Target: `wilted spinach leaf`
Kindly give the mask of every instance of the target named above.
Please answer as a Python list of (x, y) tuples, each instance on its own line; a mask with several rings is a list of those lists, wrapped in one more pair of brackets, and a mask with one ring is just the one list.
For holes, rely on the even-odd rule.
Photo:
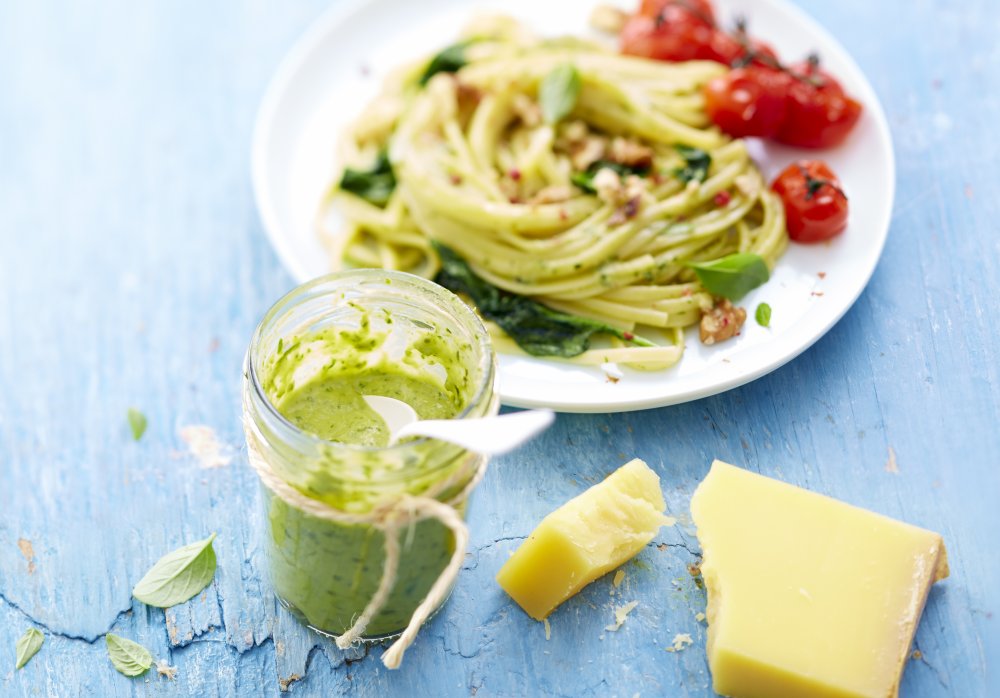
[(596, 334), (609, 334), (639, 346), (654, 346), (646, 340), (600, 322), (555, 311), (525, 297), (496, 288), (475, 274), (461, 257), (447, 247), (435, 243), (442, 267), (435, 280), (439, 284), (455, 292), (467, 295), (473, 302), (483, 317), (496, 323), (527, 353), (537, 356), (557, 356), (566, 358), (579, 355), (589, 348), (591, 337)]
[(362, 198), (379, 207), (384, 207), (395, 189), (396, 179), (386, 152), (382, 150), (377, 157), (373, 167), (369, 170), (357, 170), (349, 167), (345, 169), (339, 183), (339, 188)]

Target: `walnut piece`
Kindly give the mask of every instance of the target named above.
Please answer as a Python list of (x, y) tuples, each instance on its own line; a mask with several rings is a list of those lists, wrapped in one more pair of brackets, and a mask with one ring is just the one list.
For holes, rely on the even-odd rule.
[(649, 147), (631, 139), (627, 139), (619, 136), (612, 140), (609, 151), (609, 158), (613, 161), (634, 169), (648, 168), (652, 165), (653, 157), (653, 150)]
[(566, 201), (573, 197), (574, 193), (574, 189), (567, 185), (550, 185), (540, 190), (531, 197), (527, 203), (532, 205), (558, 203)]
[(514, 113), (518, 116), (525, 126), (532, 128), (539, 125), (542, 120), (542, 115), (540, 106), (534, 101), (522, 93), (517, 93), (512, 100), (511, 106)]
[(734, 306), (728, 299), (721, 299), (708, 311), (703, 314), (700, 323), (700, 339), (703, 344), (710, 345), (729, 339), (738, 333), (746, 320), (747, 314), (743, 307)]

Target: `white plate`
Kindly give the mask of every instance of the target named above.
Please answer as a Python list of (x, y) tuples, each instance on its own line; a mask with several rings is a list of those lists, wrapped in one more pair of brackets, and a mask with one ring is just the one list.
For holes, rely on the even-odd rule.
[[(851, 216), (847, 231), (830, 243), (808, 246), (791, 244), (769, 281), (741, 301), (751, 315), (739, 337), (714, 347), (702, 347), (694, 331), (688, 332), (687, 350), (676, 368), (654, 373), (627, 370), (619, 383), (609, 382), (601, 370), (552, 361), (509, 355), (500, 356), (499, 392), (504, 404), (576, 412), (626, 411), (680, 403), (728, 390), (773, 371), (808, 348), (840, 319), (861, 293), (875, 268), (888, 232), (895, 180), (891, 140), (884, 113), (870, 84), (843, 48), (809, 17), (783, 0), (718, 0), (720, 19), (728, 21), (739, 12), (749, 17), (752, 34), (773, 44), (788, 61), (818, 50), (825, 65), (865, 107), (862, 118), (843, 146), (811, 155), (828, 161), (850, 198)], [(481, 9), (509, 13), (543, 34), (588, 34), (587, 19), (595, 0), (511, 0), (471, 5), (461, 0), (433, 0), (418, 3), (399, 0), (374, 0), (340, 5), (317, 21), (286, 57), (272, 81), (259, 110), (253, 142), (253, 185), (264, 226), (282, 261), (297, 280), (304, 281), (329, 271), (328, 257), (315, 232), (320, 200), (334, 175), (333, 152), (342, 129), (376, 93), (382, 76), (392, 67), (452, 43), (462, 25)], [(754, 143), (755, 160), (769, 179), (804, 151)], [(758, 303), (766, 301), (773, 310), (770, 330), (758, 326), (751, 317)]]

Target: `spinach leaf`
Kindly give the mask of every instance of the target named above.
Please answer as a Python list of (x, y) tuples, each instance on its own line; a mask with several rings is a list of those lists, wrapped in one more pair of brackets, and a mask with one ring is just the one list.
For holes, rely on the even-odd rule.
[(600, 322), (555, 311), (525, 297), (496, 288), (475, 274), (461, 257), (445, 246), (435, 243), (435, 248), (440, 258), (442, 267), (435, 280), (439, 284), (455, 292), (467, 295), (473, 302), (483, 317), (496, 323), (527, 353), (537, 356), (557, 356), (567, 358), (581, 354), (589, 348), (592, 334), (609, 334), (639, 346), (654, 346), (646, 340)]
[(139, 441), (145, 433), (148, 424), (147, 419), (143, 413), (135, 407), (129, 407), (127, 411), (127, 418), (134, 441)]
[(571, 176), (571, 182), (576, 186), (586, 192), (591, 193), (596, 193), (596, 189), (593, 182), (598, 171), (605, 168), (613, 170), (622, 177), (632, 174), (640, 176), (644, 176), (648, 174), (650, 168), (647, 166), (637, 167), (625, 165), (612, 161), (600, 159), (596, 161), (589, 166), (586, 171), (575, 173)]
[(464, 41), (449, 46), (442, 50), (430, 60), (424, 72), (419, 79), (419, 85), (423, 86), (427, 84), (432, 77), (438, 73), (444, 72), (449, 73), (455, 73), (467, 64), (467, 60), (465, 56), (465, 49), (470, 42)]
[(755, 316), (756, 322), (763, 327), (770, 327), (771, 311), (771, 307), (766, 303), (761, 303), (756, 307)]
[(675, 149), (685, 161), (685, 166), (675, 169), (673, 174), (679, 179), (684, 182), (688, 182), (694, 180), (701, 182), (706, 180), (711, 162), (711, 156), (703, 150), (689, 146), (677, 145)]
[(576, 104), (582, 85), (581, 77), (575, 67), (571, 64), (565, 64), (555, 68), (544, 77), (539, 86), (538, 98), (544, 121), (549, 124), (556, 124), (570, 113)]
[(373, 167), (369, 170), (356, 170), (349, 167), (345, 169), (338, 186), (341, 190), (349, 192), (364, 199), (377, 206), (384, 207), (387, 203), (396, 186), (396, 179), (386, 152), (382, 150), (377, 157)]
[(751, 290), (765, 283), (769, 278), (769, 270), (763, 259), (759, 255), (750, 253), (737, 253), (709, 262), (688, 264), (696, 273), (700, 282), (712, 295), (724, 297), (733, 301), (738, 300)]
[(40, 649), (44, 641), (44, 635), (37, 628), (31, 627), (22, 636), (16, 643), (16, 658), (15, 669), (19, 670), (27, 664), (30, 660)]
[(106, 644), (109, 657), (115, 669), (125, 676), (136, 677), (146, 672), (151, 666), (153, 661), (150, 652), (143, 646), (133, 641), (120, 637), (109, 632), (106, 636)]
[(213, 533), (209, 538), (182, 547), (160, 558), (133, 589), (133, 596), (140, 601), (149, 605), (164, 608), (170, 607), (187, 601), (207, 586), (214, 577), (217, 564), (212, 542), (217, 535)]

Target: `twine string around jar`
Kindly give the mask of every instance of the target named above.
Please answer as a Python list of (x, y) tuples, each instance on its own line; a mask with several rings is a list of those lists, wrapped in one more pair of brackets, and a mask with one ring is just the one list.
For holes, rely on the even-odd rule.
[(337, 647), (347, 649), (362, 636), (368, 624), (386, 603), (396, 581), (401, 550), (399, 540), (400, 531), (426, 518), (437, 519), (453, 533), (455, 548), (447, 566), (441, 572), (425, 597), (414, 611), (406, 628), (382, 656), (382, 662), (389, 669), (399, 668), (405, 652), (413, 642), (421, 626), (447, 596), (461, 569), (469, 539), (468, 527), (457, 510), (486, 473), (486, 459), (482, 460), (474, 475), (462, 490), (444, 502), (427, 496), (402, 495), (361, 514), (348, 513), (305, 495), (290, 485), (274, 472), (261, 453), (254, 431), (248, 424), (246, 430), (249, 463), (266, 487), (286, 503), (318, 518), (340, 524), (358, 524), (374, 526), (384, 535), (385, 559), (379, 585), (368, 604), (349, 629), (336, 638)]

